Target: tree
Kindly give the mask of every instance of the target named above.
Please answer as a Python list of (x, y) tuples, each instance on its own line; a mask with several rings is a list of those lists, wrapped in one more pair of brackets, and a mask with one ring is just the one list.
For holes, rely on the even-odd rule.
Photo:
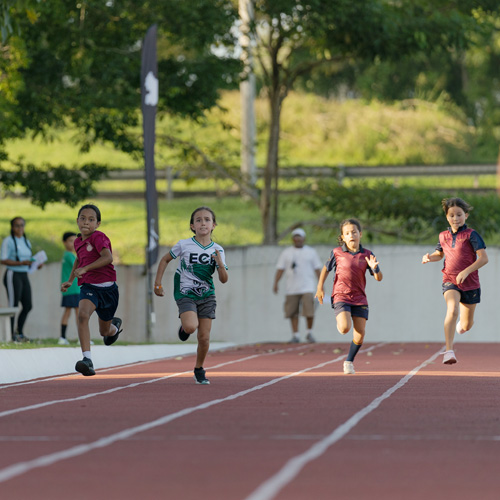
[[(6, 188), (18, 183), (28, 188), (27, 171), (33, 176), (37, 171), (49, 178), (81, 179), (83, 175), (66, 165), (27, 166), (21, 160), (9, 164), (2, 146), (10, 138), (42, 135), (49, 141), (52, 130), (69, 126), (76, 129), (75, 141), (84, 152), (99, 142), (106, 142), (121, 150), (134, 155), (142, 155), (142, 137), (134, 131), (140, 120), (140, 83), (141, 41), (152, 22), (159, 24), (158, 65), (161, 76), (159, 113), (175, 113), (196, 119), (217, 102), (219, 90), (236, 84), (239, 62), (215, 54), (213, 48), (223, 43), (229, 48), (233, 42), (231, 28), (236, 18), (232, 3), (222, 0), (198, 0), (195, 5), (177, 0), (161, 0), (153, 2), (83, 0), (77, 3), (71, 0), (24, 1), (20, 3), (5, 1), (7, 15), (0, 20), (6, 28), (6, 40), (0, 46), (0, 160), (2, 164), (0, 179)], [(84, 189), (74, 192), (74, 183), (67, 189), (61, 184), (49, 194), (41, 184), (31, 183), (27, 193), (38, 204), (61, 200), (71, 203), (90, 192)], [(84, 171), (86, 182), (81, 186), (90, 189), (94, 181), (105, 174), (106, 169), (89, 167)]]
[(269, 100), (270, 126), (263, 189), (261, 199), (261, 209), (264, 232), (264, 243), (275, 243), (277, 238), (280, 117), (284, 101), (299, 79), (311, 74), (317, 67), (330, 67), (332, 80), (340, 69), (352, 60), (373, 61), (396, 61), (402, 58), (424, 53), (428, 56), (436, 51), (454, 48), (462, 51), (470, 44), (470, 35), (479, 29), (475, 14), (481, 5), (485, 10), (497, 8), (493, 1), (476, 1), (456, 2), (449, 0), (427, 1), (403, 0), (399, 2), (379, 0), (295, 0), (256, 0), (254, 32), (257, 40), (256, 58), (259, 62), (263, 88)]
[(442, 47), (429, 54), (422, 52), (402, 57), (398, 60), (363, 60), (347, 61), (336, 78), (337, 85), (332, 85), (332, 68), (322, 67), (303, 78), (297, 83), (300, 87), (326, 97), (335, 96), (346, 92), (364, 99), (377, 99), (389, 102), (418, 99), (427, 101), (446, 103), (459, 107), (466, 116), (469, 123), (473, 123), (477, 131), (479, 144), (484, 144), (483, 149), (486, 162), (497, 157), (499, 137), (495, 129), (500, 122), (498, 115), (498, 94), (500, 90), (500, 81), (498, 71), (500, 60), (500, 15), (497, 6), (491, 4), (491, 10), (477, 9), (474, 14), (476, 21), (474, 28), (469, 37), (469, 44), (467, 48), (456, 48)]
[(436, 240), (438, 234), (447, 224), (440, 200), (453, 196), (465, 197), (474, 208), (472, 212), (473, 226), (484, 237), (495, 238), (500, 229), (500, 200), (495, 194), (485, 195), (458, 192), (451, 194), (450, 192), (405, 186), (397, 187), (386, 181), (370, 183), (361, 180), (353, 182), (348, 186), (332, 181), (324, 183), (320, 186), (315, 196), (303, 200), (304, 204), (317, 215), (316, 225), (337, 235), (340, 222), (345, 218), (354, 217), (362, 220), (364, 236), (370, 240), (377, 236), (380, 241), (382, 235), (388, 241), (419, 243)]

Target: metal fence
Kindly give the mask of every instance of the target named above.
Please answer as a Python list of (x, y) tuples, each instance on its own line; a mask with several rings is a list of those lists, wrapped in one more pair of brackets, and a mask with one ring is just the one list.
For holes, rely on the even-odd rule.
[[(479, 188), (479, 176), (488, 175), (496, 175), (499, 168), (496, 164), (466, 164), (464, 165), (399, 165), (377, 166), (317, 166), (309, 167), (305, 166), (287, 167), (280, 168), (279, 173), (281, 179), (336, 179), (340, 182), (348, 178), (383, 178), (447, 176), (472, 176), (475, 189)], [(156, 170), (156, 179), (166, 181), (166, 189), (158, 193), (160, 197), (171, 199), (175, 197), (198, 196), (207, 196), (216, 194), (215, 190), (197, 191), (173, 191), (173, 181), (181, 177), (171, 166)], [(139, 169), (129, 170), (120, 170), (116, 169), (109, 172), (109, 180), (123, 181), (128, 180), (144, 180), (144, 170)], [(99, 196), (111, 197), (115, 196), (144, 197), (144, 191), (126, 191), (128, 192), (99, 191)], [(196, 178), (213, 179), (214, 175), (207, 172), (196, 172)], [(263, 178), (263, 168), (257, 168), (257, 178)], [(225, 192), (226, 195), (239, 195), (238, 191), (233, 189), (231, 193)], [(489, 191), (494, 191), (493, 187)]]

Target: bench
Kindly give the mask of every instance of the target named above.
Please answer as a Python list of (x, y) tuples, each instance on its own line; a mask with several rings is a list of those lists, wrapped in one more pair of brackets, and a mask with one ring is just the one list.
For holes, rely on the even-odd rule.
[(11, 317), (15, 315), (19, 311), (19, 307), (6, 307), (4, 308), (0, 308), (0, 343), (9, 342), (12, 340), (11, 323)]

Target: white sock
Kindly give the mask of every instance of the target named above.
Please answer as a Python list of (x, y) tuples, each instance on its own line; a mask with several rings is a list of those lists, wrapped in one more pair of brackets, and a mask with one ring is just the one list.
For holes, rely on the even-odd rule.
[(91, 355), (91, 351), (83, 351), (83, 356), (89, 359), (92, 359)]

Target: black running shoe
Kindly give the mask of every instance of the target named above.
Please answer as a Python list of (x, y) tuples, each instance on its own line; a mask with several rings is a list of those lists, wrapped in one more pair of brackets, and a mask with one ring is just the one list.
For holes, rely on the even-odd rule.
[(21, 333), (16, 333), (13, 338), (13, 341), (17, 343), (29, 343), (30, 341), (30, 339), (25, 336)]
[(199, 368), (195, 368), (194, 371), (194, 378), (197, 384), (207, 385), (211, 382), (206, 378), (205, 371), (202, 366)]
[(75, 370), (85, 376), (92, 376), (96, 374), (91, 359), (84, 357), (83, 359), (77, 362), (75, 366)]
[(178, 332), (178, 336), (180, 340), (184, 342), (184, 341), (188, 340), (189, 336), (189, 334), (188, 334), (183, 330), (182, 325), (179, 328)]
[(116, 326), (118, 330), (116, 334), (112, 336), (107, 336), (103, 337), (104, 344), (108, 346), (111, 345), (117, 341), (120, 334), (123, 330), (124, 329), (120, 329), (122, 324), (122, 319), (118, 318), (119, 317), (114, 317), (111, 322), (112, 324)]

